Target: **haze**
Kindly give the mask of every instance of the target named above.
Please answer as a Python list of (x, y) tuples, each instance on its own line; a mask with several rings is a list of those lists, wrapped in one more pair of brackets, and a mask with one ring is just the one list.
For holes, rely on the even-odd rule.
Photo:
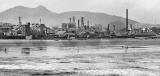
[(45, 6), (45, 7), (54, 12), (61, 13), (61, 12), (74, 11), (86, 11), (97, 12), (101, 12), (109, 14), (114, 15), (125, 17), (125, 9), (128, 8), (129, 10), (129, 18), (143, 23), (160, 24), (160, 14), (159, 16), (160, 11), (159, 4), (160, 4), (160, 0), (0, 0), (0, 12), (1, 12), (10, 8), (17, 6), (22, 6), (31, 7), (33, 8), (38, 6), (41, 5)]

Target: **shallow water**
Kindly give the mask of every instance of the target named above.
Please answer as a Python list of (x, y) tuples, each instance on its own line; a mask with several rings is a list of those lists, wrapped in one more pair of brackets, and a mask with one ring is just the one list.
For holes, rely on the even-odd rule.
[(160, 41), (158, 40), (139, 40), (137, 41), (133, 40), (129, 40), (123, 39), (125, 40), (92, 40), (84, 41), (86, 40), (80, 41), (60, 41), (46, 40), (48, 41), (34, 40), (30, 41), (24, 40), (15, 40), (17, 41), (11, 40), (1, 40), (0, 43), (0, 57), (38, 57), (47, 56), (51, 57), (62, 56), (80, 54), (84, 54), (101, 53), (117, 53), (134, 52), (143, 52), (148, 51), (146, 52), (160, 51), (159, 49), (160, 49), (159, 45)]
[[(159, 76), (160, 74), (160, 64), (159, 66), (160, 60), (160, 40), (146, 40), (124, 39), (113, 39), (115, 40), (109, 39), (111, 40), (86, 40), (79, 41), (75, 40), (71, 41), (64, 40), (66, 41), (40, 40), (1, 40), (0, 43), (0, 69), (8, 69), (8, 71), (13, 70), (17, 72), (19, 73), (20, 72), (16, 70), (18, 69), (23, 69), (25, 73), (29, 74), (34, 72), (35, 73), (34, 71), (30, 71), (28, 72), (28, 69), (34, 70), (39, 70), (38, 74), (43, 71), (48, 70), (53, 71), (57, 71), (61, 73), (55, 73), (58, 74), (64, 74), (66, 75), (71, 73), (76, 74), (72, 76), (82, 75), (85, 76), (100, 75), (113, 76), (111, 75), (124, 76)], [(0, 70), (0, 74), (1, 76), (1, 72), (4, 70)], [(51, 72), (54, 73), (56, 72)], [(37, 75), (37, 71), (36, 72)]]

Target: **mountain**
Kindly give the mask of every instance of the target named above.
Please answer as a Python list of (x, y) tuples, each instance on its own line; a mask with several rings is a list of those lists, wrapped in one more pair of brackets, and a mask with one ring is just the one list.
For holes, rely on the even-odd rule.
[[(39, 21), (41, 17), (42, 23), (44, 23), (48, 26), (55, 26), (59, 25), (60, 27), (61, 23), (65, 22), (69, 22), (69, 17), (75, 16), (76, 17), (76, 21), (82, 17), (84, 17), (85, 23), (87, 23), (88, 19), (92, 25), (96, 24), (100, 24), (104, 26), (105, 28), (109, 23), (116, 24), (118, 29), (120, 27), (125, 27), (125, 18), (124, 18), (117, 16), (110, 15), (103, 13), (90, 12), (84, 11), (75, 11), (59, 13), (56, 13), (49, 10), (43, 6), (39, 6), (35, 8), (30, 8), (22, 6), (17, 6), (13, 8), (11, 8), (5, 11), (0, 13), (0, 23), (1, 21), (3, 22), (7, 22), (15, 24), (18, 24), (18, 17), (21, 16), (22, 18), (22, 23), (25, 24), (27, 22), (36, 23), (40, 22)], [(139, 23), (133, 20), (129, 20), (129, 23), (132, 24)], [(124, 25), (122, 25), (123, 22)], [(119, 24), (120, 22), (121, 24)]]
[(39, 6), (35, 8), (30, 8), (22, 6), (17, 6), (13, 8), (11, 8), (5, 11), (0, 13), (0, 21), (5, 22), (13, 23), (14, 24), (18, 24), (18, 17), (21, 16), (22, 18), (22, 23), (25, 24), (26, 22), (37, 23), (39, 22), (40, 18), (46, 22), (47, 23), (51, 24), (54, 19), (58, 17), (55, 17), (59, 15), (50, 11), (46, 8), (43, 6)]

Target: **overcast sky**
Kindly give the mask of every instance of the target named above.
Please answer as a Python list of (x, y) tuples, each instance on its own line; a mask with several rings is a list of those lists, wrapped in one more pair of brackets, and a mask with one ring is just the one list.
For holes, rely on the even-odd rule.
[(101, 12), (109, 14), (114, 15), (125, 17), (125, 9), (128, 8), (129, 10), (129, 18), (131, 19), (145, 23), (160, 24), (160, 0), (0, 0), (0, 12), (1, 12), (7, 9), (11, 8), (15, 6), (19, 6), (20, 5), (28, 7), (34, 7), (32, 8), (39, 6), (37, 5), (42, 5), (49, 9), (50, 10), (54, 12), (61, 13), (61, 12), (74, 11), (88, 11), (97, 12)]

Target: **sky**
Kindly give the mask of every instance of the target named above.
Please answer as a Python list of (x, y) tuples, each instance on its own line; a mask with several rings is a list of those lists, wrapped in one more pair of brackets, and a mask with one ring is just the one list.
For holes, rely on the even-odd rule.
[(129, 18), (143, 23), (160, 24), (160, 0), (0, 0), (0, 12), (1, 12), (10, 8), (12, 8), (16, 6), (22, 6), (34, 8), (40, 5), (45, 6), (45, 7), (53, 12), (59, 13), (63, 12), (72, 11), (82, 11), (99, 12), (105, 13), (107, 14), (120, 16), (125, 17), (125, 9), (128, 8), (129, 10)]

